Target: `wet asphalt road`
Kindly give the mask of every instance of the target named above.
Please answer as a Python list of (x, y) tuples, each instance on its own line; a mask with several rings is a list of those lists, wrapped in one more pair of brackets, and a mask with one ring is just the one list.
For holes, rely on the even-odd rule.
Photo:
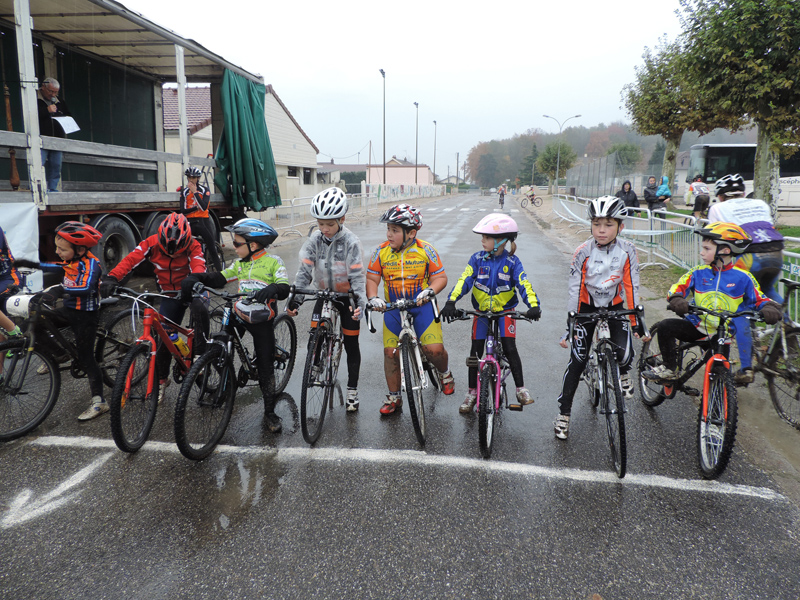
[[(272, 436), (262, 425), (263, 409), (252, 387), (241, 393), (221, 450), (202, 463), (187, 462), (174, 447), (171, 415), (177, 386), (172, 384), (149, 441), (139, 453), (127, 456), (113, 446), (107, 416), (82, 425), (74, 419), (90, 400), (86, 383), (64, 377), (61, 398), (48, 420), (32, 435), (0, 447), (0, 548), (0, 598), (478, 598), (720, 598), (798, 598), (799, 511), (737, 446), (727, 471), (718, 482), (702, 482), (696, 467), (694, 401), (682, 395), (650, 412), (637, 400), (628, 405), (629, 474), (620, 482), (611, 470), (603, 423), (590, 407), (584, 387), (578, 388), (569, 442), (555, 440), (551, 429), (567, 353), (556, 344), (564, 329), (568, 257), (521, 213), (513, 212), (521, 228), (518, 253), (545, 307), (540, 323), (520, 323), (518, 341), (528, 385), (537, 401), (521, 413), (503, 412), (491, 461), (479, 458), (476, 417), (457, 414), (465, 388), (469, 323), (445, 324), (445, 342), (456, 377), (455, 396), (427, 392), (428, 442), (423, 452), (416, 443), (408, 412), (384, 419), (377, 412), (385, 392), (381, 335), (362, 330), (361, 411), (351, 416), (338, 406), (327, 418), (320, 441), (310, 450), (292, 419), (289, 402), (283, 401), (284, 433)], [(487, 198), (464, 196), (426, 204), (421, 238), (433, 242), (444, 259), (451, 287), (479, 242), (470, 228), (495, 205)], [(348, 223), (361, 239), (367, 256), (385, 237), (377, 218)], [(309, 312), (305, 305), (298, 320), (299, 355), (287, 393), (297, 401)], [(291, 274), (296, 270), (300, 239), (277, 247)]]

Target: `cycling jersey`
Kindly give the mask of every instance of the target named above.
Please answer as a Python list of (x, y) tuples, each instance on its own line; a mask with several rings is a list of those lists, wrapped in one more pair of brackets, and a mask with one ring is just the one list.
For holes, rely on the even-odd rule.
[[(267, 253), (265, 248), (252, 255), (249, 261), (236, 260), (231, 266), (220, 273), (228, 282), (238, 280), (240, 293), (253, 292), (273, 284), (284, 284), (288, 286), (288, 280), (286, 268), (281, 258)], [(245, 305), (241, 300), (236, 303), (235, 313), (247, 322), (256, 322), (273, 319), (276, 313), (277, 298), (272, 298), (266, 304), (254, 302)]]
[(10, 286), (14, 286), (21, 287), (24, 282), (19, 273), (13, 264), (13, 257), (4, 232), (0, 228), (0, 292), (4, 291)]
[(197, 240), (192, 239), (188, 247), (174, 256), (170, 256), (164, 252), (158, 242), (158, 233), (145, 239), (116, 266), (107, 274), (120, 281), (139, 265), (147, 259), (154, 266), (157, 284), (161, 291), (180, 291), (183, 279), (190, 273), (205, 273), (206, 267), (201, 246)]
[(387, 302), (393, 302), (402, 298), (413, 300), (423, 290), (428, 287), (429, 279), (433, 276), (445, 273), (440, 255), (430, 243), (416, 239), (406, 248), (398, 252), (394, 251), (388, 241), (380, 245), (373, 253), (367, 268), (367, 271), (384, 279), (384, 295)]
[(178, 189), (180, 194), (181, 204), (180, 212), (184, 214), (189, 219), (209, 218), (210, 189), (197, 183), (197, 191), (192, 193), (187, 185)]
[(759, 199), (739, 197), (730, 199), (714, 205), (709, 211), (709, 222), (717, 221), (733, 223), (743, 228), (753, 241), (745, 252), (749, 253), (778, 251), (783, 248), (783, 236), (774, 228), (772, 215), (768, 204)]
[(40, 263), (41, 270), (51, 272), (63, 270), (64, 276), (62, 283), (64, 294), (64, 307), (70, 308), (81, 311), (95, 311), (99, 309), (99, 293), (98, 288), (102, 270), (98, 259), (89, 251), (82, 257), (56, 263)]
[(522, 297), (525, 304), (532, 308), (539, 305), (538, 299), (528, 279), (523, 266), (519, 258), (504, 251), (499, 255), (491, 255), (483, 250), (471, 255), (466, 268), (448, 296), (448, 300), (456, 301), (472, 289), (472, 304), (475, 310), (499, 312), (515, 308), (518, 304), (517, 290)]

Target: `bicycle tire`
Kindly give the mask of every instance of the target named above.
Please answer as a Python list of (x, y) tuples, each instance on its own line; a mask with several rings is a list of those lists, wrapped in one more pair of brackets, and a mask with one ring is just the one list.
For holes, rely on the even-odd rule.
[(496, 409), (495, 390), (496, 373), (494, 364), (486, 362), (483, 366), (479, 374), (480, 380), (480, 392), (478, 412), (479, 420), (479, 445), (482, 456), (487, 459), (491, 457), (494, 438), (494, 425)]
[(537, 207), (539, 207), (541, 206), (543, 202), (541, 198), (537, 196), (532, 199), (532, 204)]
[(702, 476), (706, 479), (715, 479), (725, 471), (733, 450), (737, 425), (737, 396), (734, 381), (729, 369), (718, 363), (713, 366), (709, 375), (708, 396), (702, 398), (698, 414), (697, 434), (698, 454), (698, 463)]
[(405, 384), (408, 401), (409, 410), (416, 437), (420, 445), (424, 447), (426, 439), (426, 427), (424, 407), (424, 400), (422, 392), (422, 383), (419, 368), (411, 341), (406, 337), (402, 340), (401, 349), (405, 379)]
[(614, 468), (618, 477), (623, 478), (626, 472), (627, 462), (627, 445), (625, 423), (625, 407), (619, 380), (619, 370), (613, 350), (605, 347), (602, 363), (601, 375), (603, 379), (601, 399), (602, 407), (601, 412), (605, 413), (606, 427), (609, 447)]
[(663, 386), (644, 378), (642, 374), (645, 371), (650, 370), (656, 366), (663, 363), (662, 356), (656, 342), (659, 323), (656, 323), (650, 327), (651, 340), (643, 343), (639, 356), (638, 366), (640, 397), (643, 404), (649, 408), (655, 407), (661, 404), (667, 398), (664, 393)]
[(526, 197), (521, 200), (521, 208), (526, 208), (528, 203), (528, 198)]
[(181, 454), (189, 459), (197, 461), (207, 458), (214, 450), (224, 435), (231, 418), (237, 387), (232, 360), (220, 344), (214, 343), (197, 359), (189, 370), (181, 386), (176, 404), (174, 423), (175, 440)]
[(286, 314), (281, 314), (274, 321), (275, 356), (274, 369), (275, 395), (279, 394), (283, 392), (288, 384), (290, 378), (294, 367), (296, 357), (297, 345), (297, 333), (295, 324), (293, 318)]
[[(433, 387), (438, 391), (442, 390), (441, 389), (441, 383), (438, 376), (438, 372), (431, 362), (426, 359), (423, 354), (424, 368), (428, 378)], [(421, 349), (421, 351), (424, 355), (424, 350)]]
[[(56, 361), (48, 354), (37, 348), (33, 348), (27, 367), (24, 363), (25, 356), (28, 352), (26, 339), (4, 341), (0, 346), (0, 358), (3, 362), (3, 381), (0, 385), (0, 442), (10, 441), (19, 438), (37, 428), (47, 417), (54, 407), (60, 392), (60, 372)], [(38, 373), (41, 366), (47, 367), (46, 372)], [(9, 386), (20, 389), (15, 390)]]
[(304, 440), (309, 444), (314, 444), (319, 438), (329, 402), (331, 398), (333, 389), (331, 383), (326, 381), (329, 369), (327, 362), (332, 359), (330, 353), (332, 344), (330, 326), (328, 321), (320, 321), (310, 337), (301, 388), (300, 409), (301, 430)]
[(154, 422), (158, 404), (158, 382), (155, 376), (151, 393), (147, 393), (148, 381), (151, 367), (151, 344), (146, 342), (132, 347), (120, 363), (109, 402), (111, 430), (114, 441), (120, 450), (130, 453), (138, 451), (148, 438)]
[(764, 371), (773, 405), (779, 416), (794, 427), (800, 430), (800, 328), (790, 328), (785, 333), (787, 351), (784, 353), (782, 343), (778, 343), (771, 353), (765, 359), (767, 370)]
[(135, 342), (143, 335), (144, 327), (142, 320), (138, 319), (133, 324), (132, 317), (132, 309), (126, 309), (119, 312), (111, 318), (108, 325), (103, 329), (98, 329), (98, 335), (95, 348), (95, 359), (101, 370), (105, 384), (110, 387), (114, 386), (119, 365)]

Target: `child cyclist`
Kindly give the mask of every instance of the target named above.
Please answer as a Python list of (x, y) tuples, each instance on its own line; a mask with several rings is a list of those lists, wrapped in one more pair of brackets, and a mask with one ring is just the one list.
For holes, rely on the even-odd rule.
[[(145, 239), (102, 279), (101, 293), (104, 297), (111, 294), (125, 277), (146, 260), (153, 265), (159, 291), (171, 297), (162, 299), (159, 308), (159, 313), (175, 323), (181, 323), (187, 307), (191, 304), (191, 312), (200, 329), (194, 337), (193, 353), (196, 357), (204, 352), (209, 326), (209, 318), (206, 301), (181, 292), (181, 283), (190, 273), (204, 273), (206, 269), (202, 249), (198, 241), (193, 239), (188, 221), (182, 214), (170, 213), (161, 223), (156, 233)], [(169, 374), (171, 355), (165, 345), (160, 345), (157, 354), (157, 370), (159, 381), (159, 403), (164, 397), (166, 389), (170, 383)]]
[(753, 276), (749, 273), (734, 266), (734, 260), (747, 249), (751, 240), (742, 228), (731, 223), (713, 222), (695, 232), (702, 237), (700, 256), (704, 264), (689, 271), (670, 289), (668, 297), (668, 308), (682, 318), (662, 319), (658, 329), (658, 341), (664, 363), (641, 373), (647, 379), (661, 383), (665, 383), (676, 380), (681, 374), (675, 372), (677, 365), (677, 353), (676, 340), (688, 342), (702, 342), (715, 332), (720, 320), (712, 315), (689, 315), (689, 304), (687, 297), (692, 293), (695, 305), (711, 310), (722, 310), (733, 312), (744, 310), (760, 310), (765, 321), (771, 325), (782, 319), (782, 307), (762, 294)]
[[(373, 253), (367, 269), (366, 290), (370, 307), (381, 312), (385, 311), (387, 302), (394, 302), (400, 299), (414, 300), (417, 306), (410, 311), (413, 316), (415, 331), (425, 354), (437, 369), (443, 393), (449, 395), (454, 392), (454, 378), (448, 368), (448, 355), (444, 347), (441, 324), (434, 321), (434, 310), (430, 300), (446, 286), (447, 278), (440, 256), (432, 245), (417, 238), (418, 231), (422, 226), (422, 218), (419, 210), (407, 204), (399, 204), (386, 211), (379, 221), (387, 224), (387, 241), (381, 244)], [(383, 340), (384, 344), (384, 370), (389, 392), (380, 410), (381, 415), (391, 415), (402, 407), (400, 361), (397, 345), (401, 327), (401, 318), (398, 310), (392, 310), (384, 314)], [(383, 277), (384, 283), (384, 299), (378, 296), (378, 287)]]
[(90, 420), (107, 412), (109, 407), (103, 396), (103, 384), (102, 375), (94, 356), (95, 337), (99, 322), (99, 303), (100, 297), (98, 288), (102, 271), (99, 261), (89, 250), (100, 242), (102, 235), (96, 228), (79, 222), (68, 221), (58, 226), (55, 231), (56, 253), (61, 260), (56, 263), (33, 263), (23, 260), (16, 261), (17, 266), (27, 266), (51, 272), (64, 271), (64, 278), (61, 285), (54, 286), (40, 293), (40, 297), (52, 302), (63, 296), (63, 306), (55, 308), (59, 315), (71, 328), (75, 336), (75, 344), (80, 365), (86, 373), (89, 381), (92, 398), (91, 406), (78, 416), (78, 421)]
[[(360, 373), (361, 357), (358, 339), (360, 318), (366, 305), (365, 274), (361, 242), (344, 224), (348, 203), (345, 192), (336, 187), (331, 187), (317, 194), (312, 201), (310, 214), (317, 220), (319, 229), (312, 234), (302, 247), (299, 254), (300, 265), (293, 284), (299, 288), (307, 288), (314, 280), (320, 289), (346, 293), (352, 288), (356, 296), (357, 308), (353, 314), (347, 302), (333, 302), (341, 317), (341, 326), (344, 336), (344, 349), (347, 355), (348, 378), (347, 387), (347, 412), (358, 411), (359, 404), (357, 387)], [(318, 299), (312, 311), (312, 329), (318, 323), (323, 301)], [(302, 298), (298, 297), (286, 310), (290, 316), (295, 317)]]
[[(14, 259), (12, 255), (5, 234), (0, 227), (0, 343), (11, 336), (16, 336), (21, 334), (19, 327), (5, 314), (6, 308), (6, 303), (9, 297), (17, 293), (24, 282), (14, 265)], [(2, 361), (0, 361), (0, 371), (2, 368)]]
[[(628, 214), (623, 200), (614, 196), (603, 196), (589, 201), (588, 218), (591, 223), (592, 238), (577, 248), (572, 259), (569, 281), (568, 311), (578, 313), (574, 326), (574, 340), (568, 340), (568, 332), (559, 340), (563, 349), (571, 346), (570, 359), (563, 378), (561, 394), (558, 398), (559, 413), (554, 424), (556, 438), (567, 439), (573, 398), (587, 362), (595, 327), (595, 322), (580, 319), (580, 315), (594, 312), (598, 308), (614, 310), (635, 309), (639, 303), (639, 265), (635, 246), (630, 242), (617, 237), (624, 227), (623, 220)], [(609, 323), (612, 341), (617, 349), (616, 356), (620, 370), (620, 386), (627, 399), (633, 398), (634, 390), (629, 373), (633, 358), (633, 347), (629, 321), (611, 320)], [(636, 337), (641, 337), (645, 325), (632, 315), (630, 322), (633, 326)]]
[[(472, 304), (475, 310), (498, 312), (514, 309), (518, 304), (517, 291), (522, 296), (523, 302), (529, 307), (524, 316), (538, 321), (541, 316), (541, 307), (520, 260), (515, 254), (516, 248), (515, 240), (519, 232), (517, 224), (511, 217), (498, 213), (493, 213), (486, 216), (473, 228), (473, 232), (480, 234), (483, 250), (472, 255), (465, 270), (450, 293), (442, 313), (443, 317), (449, 320), (457, 316), (456, 301), (472, 289)], [(509, 363), (516, 386), (516, 398), (523, 405), (531, 404), (534, 400), (524, 385), (522, 365), (516, 343), (516, 330), (514, 318), (504, 316), (500, 326), (501, 344)], [(482, 357), (490, 321), (485, 318), (476, 318), (473, 322), (471, 356)], [(468, 414), (474, 409), (477, 399), (477, 366), (468, 368), (468, 389), (465, 399), (459, 407), (459, 413)], [(510, 251), (506, 250), (507, 243), (511, 244)]]
[(278, 233), (268, 223), (252, 218), (244, 218), (225, 228), (233, 234), (233, 245), (239, 259), (228, 268), (218, 273), (193, 274), (186, 277), (181, 286), (185, 294), (190, 294), (195, 283), (199, 282), (213, 288), (220, 288), (230, 281), (239, 281), (239, 292), (252, 292), (254, 302), (238, 301), (234, 308), (240, 327), (248, 331), (253, 339), (257, 371), (265, 407), (265, 419), (267, 427), (272, 433), (279, 433), (282, 428), (281, 419), (274, 411), (276, 398), (274, 392), (274, 355), (275, 351), (274, 322), (277, 301), (289, 296), (289, 284), (285, 266), (280, 257), (267, 253), (267, 247), (277, 239)]

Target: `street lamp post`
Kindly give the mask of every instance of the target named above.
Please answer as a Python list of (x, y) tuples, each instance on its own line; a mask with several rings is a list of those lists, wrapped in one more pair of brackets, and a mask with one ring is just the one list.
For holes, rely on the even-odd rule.
[(418, 102), (413, 102), (416, 108), (415, 143), (415, 184), (419, 183), (418, 182), (418, 106), (419, 106)]
[(556, 193), (558, 193), (559, 186), (558, 179), (560, 163), (561, 132), (564, 124), (571, 119), (581, 117), (581, 115), (580, 114), (569, 117), (564, 120), (563, 124), (553, 117), (547, 115), (543, 115), (543, 117), (553, 119), (559, 126), (558, 142), (557, 163), (556, 176), (555, 180), (556, 188)]
[(435, 119), (433, 122), (435, 127), (434, 141), (434, 145), (433, 168), (433, 175), (434, 179), (433, 183), (436, 184), (436, 177), (435, 173), (436, 169), (436, 140), (437, 126), (437, 122)]
[(383, 69), (379, 69), (383, 79), (383, 184), (386, 185), (386, 146), (385, 142), (386, 124), (385, 97), (386, 97), (385, 90), (385, 72)]

